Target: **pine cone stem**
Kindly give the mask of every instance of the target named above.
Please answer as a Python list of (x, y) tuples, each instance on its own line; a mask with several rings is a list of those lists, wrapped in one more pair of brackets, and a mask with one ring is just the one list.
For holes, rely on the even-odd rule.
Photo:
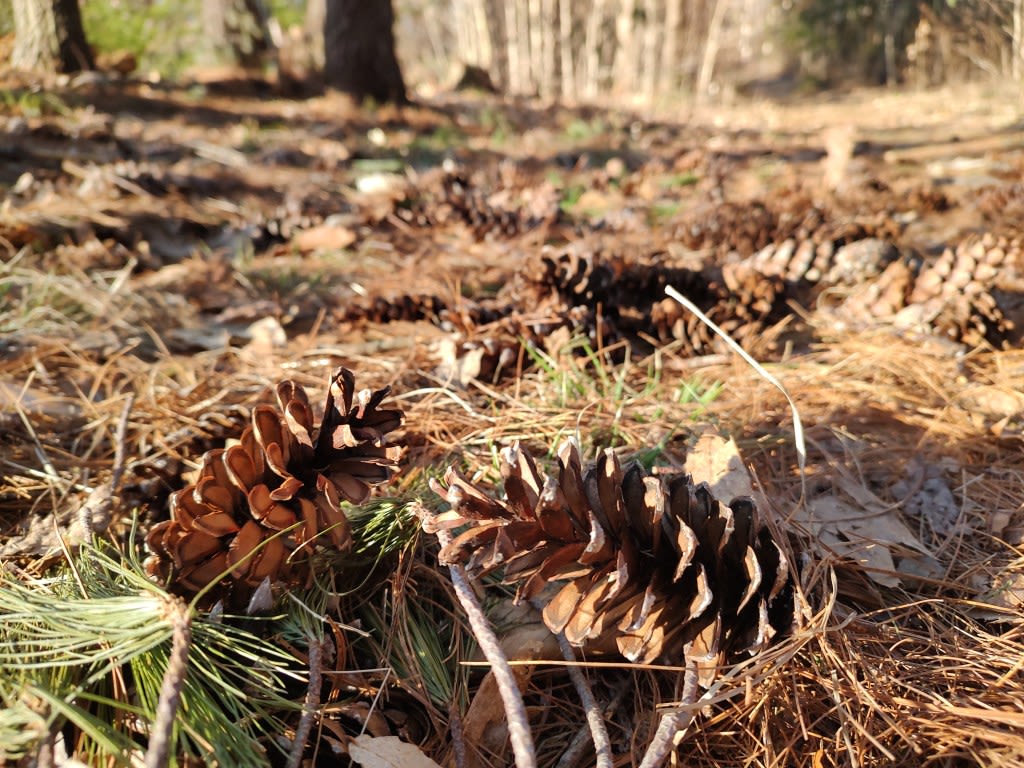
[(699, 678), (696, 662), (687, 660), (682, 696), (679, 705), (680, 709), (664, 714), (660, 721), (655, 736), (644, 755), (639, 768), (662, 768), (675, 746), (676, 735), (686, 729), (694, 718), (699, 690)]
[[(506, 715), (510, 740), (517, 768), (536, 768), (536, 758), (534, 745), (530, 731), (524, 702), (514, 676), (498, 640), (485, 615), (462, 565), (453, 564), (448, 567), (457, 597), (465, 612), (475, 638), (489, 663), (499, 689)], [(452, 538), (447, 529), (428, 526), (433, 530), (442, 548), (450, 546)], [(419, 506), (418, 514), (425, 524), (433, 517), (425, 507)]]

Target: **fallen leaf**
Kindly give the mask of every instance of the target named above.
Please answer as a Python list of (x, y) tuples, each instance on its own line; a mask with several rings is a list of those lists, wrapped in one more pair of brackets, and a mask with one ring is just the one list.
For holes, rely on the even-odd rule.
[(0, 412), (14, 412), (19, 408), (32, 418), (45, 417), (55, 419), (72, 419), (81, 416), (81, 406), (71, 398), (55, 395), (39, 388), (16, 386), (0, 381)]
[(956, 401), (959, 406), (971, 412), (977, 412), (993, 418), (1014, 416), (1024, 413), (1024, 393), (1011, 388), (991, 385), (978, 385), (969, 388), (956, 397)]
[(360, 193), (368, 195), (388, 195), (397, 194), (406, 186), (407, 182), (405, 177), (395, 173), (380, 172), (382, 173), (369, 173), (358, 178), (355, 184), (356, 188)]
[[(509, 660), (558, 658), (560, 654), (557, 640), (542, 620), (541, 614), (526, 601), (517, 605), (512, 599), (501, 601), (489, 609), (489, 618), (497, 626), (507, 628), (501, 634), (499, 641), (503, 651)], [(555, 582), (549, 585), (553, 594), (561, 587), (561, 583)]]
[(705, 432), (698, 440), (696, 445), (686, 456), (685, 471), (690, 474), (695, 483), (706, 482), (717, 499), (726, 503), (739, 496), (756, 497), (751, 477), (740, 455), (734, 439), (727, 439), (713, 432)]
[(823, 496), (813, 499), (794, 512), (793, 520), (806, 528), (813, 538), (823, 546), (824, 553), (830, 551), (861, 564), (870, 578), (881, 586), (896, 587), (902, 583), (893, 554), (895, 550), (901, 557), (927, 560), (914, 570), (928, 572), (934, 559), (926, 547), (901, 520), (894, 510), (884, 504), (861, 486), (857, 507), (835, 496)]
[(991, 606), (996, 610), (975, 609), (971, 612), (978, 617), (1004, 621), (1024, 622), (1024, 558), (1019, 558), (993, 577), (990, 587), (976, 597), (977, 602)]
[(425, 755), (417, 746), (403, 741), (398, 737), (392, 736), (376, 737), (365, 735), (354, 737), (348, 746), (349, 757), (352, 761), (367, 768), (439, 768), (438, 764)]
[(909, 515), (923, 518), (928, 521), (933, 531), (940, 535), (948, 534), (953, 528), (959, 516), (960, 507), (945, 481), (941, 476), (926, 478), (919, 489), (910, 496), (905, 503), (905, 512)]
[(482, 347), (478, 347), (466, 349), (460, 342), (454, 339), (442, 339), (438, 347), (438, 354), (440, 361), (435, 371), (436, 375), (442, 379), (456, 384), (461, 388), (467, 388), (470, 382), (479, 377), (482, 367), (483, 360), (486, 350)]
[(165, 339), (177, 351), (210, 350), (218, 350), (228, 347), (231, 341), (231, 334), (225, 327), (214, 324), (208, 324), (202, 326), (186, 328), (174, 328), (167, 332)]
[(357, 238), (355, 232), (345, 226), (337, 226), (324, 224), (300, 231), (292, 239), (292, 246), (303, 252), (341, 250), (353, 244)]
[(279, 321), (274, 317), (266, 317), (249, 325), (247, 331), (251, 339), (245, 348), (250, 352), (261, 355), (269, 355), (276, 349), (285, 347), (288, 341), (287, 334)]

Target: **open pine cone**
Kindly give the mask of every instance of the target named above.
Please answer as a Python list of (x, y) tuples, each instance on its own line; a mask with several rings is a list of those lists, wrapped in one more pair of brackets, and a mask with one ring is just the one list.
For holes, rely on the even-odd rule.
[(388, 481), (396, 469), (401, 447), (387, 445), (387, 434), (401, 425), (403, 416), (400, 410), (379, 408), (390, 388), (356, 393), (353, 373), (340, 367), (333, 373), (320, 426), (314, 426), (312, 409), (304, 389), (291, 379), (279, 383), (276, 390), (279, 407), (257, 405), (237, 444), (205, 453), (197, 481), (170, 496), (170, 519), (154, 526), (145, 538), (151, 553), (144, 564), (149, 575), (179, 592), (195, 594), (228, 570), (231, 578), (226, 591), (241, 598), (266, 579), (296, 583), (308, 582), (311, 547), (322, 545), (345, 551), (351, 544), (350, 528), (340, 501), (362, 504), (369, 498), (371, 486)]
[[(470, 525), (439, 553), (442, 564), (462, 564), (478, 575), (503, 567), (504, 583), (518, 585), (516, 599), (542, 602), (544, 623), (554, 632), (564, 632), (569, 642), (590, 652), (618, 652), (633, 662), (697, 662), (702, 684), (710, 685), (716, 667), (743, 652), (756, 653), (777, 636), (790, 632), (795, 620), (793, 582), (787, 559), (766, 528), (759, 526), (754, 502), (744, 496), (724, 506), (715, 500), (706, 484), (694, 485), (688, 476), (654, 477), (635, 462), (622, 467), (612, 450), (605, 451), (595, 463), (583, 469), (575, 442), (565, 441), (558, 451), (558, 471), (550, 477), (540, 472), (530, 455), (516, 443), (500, 453), (506, 500), (492, 499), (452, 468), (445, 475), (446, 488), (435, 482), (434, 490), (446, 498), (452, 509), (430, 520), (433, 530)], [(552, 582), (564, 582), (556, 591), (545, 588)]]

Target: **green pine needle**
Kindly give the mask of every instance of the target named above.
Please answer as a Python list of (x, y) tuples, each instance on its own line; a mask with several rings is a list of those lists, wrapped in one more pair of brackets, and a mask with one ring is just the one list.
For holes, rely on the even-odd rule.
[[(137, 561), (106, 549), (82, 547), (73, 565), (46, 579), (16, 578), (10, 571), (0, 570), (0, 666), (0, 762), (30, 754), (42, 738), (69, 723), (80, 733), (75, 743), (64, 746), (90, 761), (127, 765), (140, 759), (155, 712), (171, 646), (171, 627), (166, 610), (170, 596), (146, 579)], [(171, 752), (173, 756), (193, 758), (203, 762), (254, 768), (268, 764), (267, 745), (286, 731), (283, 719), (299, 708), (285, 688), (289, 679), (301, 681), (306, 674), (301, 665), (274, 643), (251, 630), (252, 619), (243, 626), (232, 624), (233, 618), (198, 615), (193, 618), (193, 640)]]

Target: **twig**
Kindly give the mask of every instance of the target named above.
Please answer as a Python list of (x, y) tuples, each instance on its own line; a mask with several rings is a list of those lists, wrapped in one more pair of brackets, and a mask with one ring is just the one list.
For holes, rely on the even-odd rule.
[(128, 397), (120, 416), (115, 435), (115, 453), (111, 481), (111, 496), (116, 495), (122, 479), (125, 467), (125, 442), (128, 423), (131, 410), (134, 404), (135, 396), (133, 392)]
[(170, 614), (172, 629), (172, 645), (157, 704), (156, 711), (144, 762), (145, 768), (164, 768), (168, 764), (171, 739), (187, 671), (189, 653), (192, 640), (190, 608), (178, 598), (172, 598), (167, 601), (167, 609)]
[(449, 724), (452, 740), (452, 745), (455, 764), (456, 768), (464, 768), (467, 764), (467, 755), (462, 718), (457, 710), (457, 706), (453, 703), (450, 708), (449, 715)]
[[(612, 768), (613, 762), (610, 740), (601, 711), (585, 676), (578, 666), (570, 665), (566, 669), (583, 706), (596, 754), (595, 768)], [(564, 659), (570, 662), (576, 661), (575, 651), (563, 632), (554, 633)], [(531, 601), (532, 605), (539, 610), (543, 607), (537, 601)]]
[[(499, 689), (506, 715), (510, 740), (517, 768), (536, 768), (536, 756), (523, 699), (506, 657), (461, 566), (451, 565), (449, 569), (453, 587), (466, 615), (475, 638), (489, 663)], [(435, 533), (442, 548), (451, 542), (451, 534), (442, 528)], [(417, 505), (419, 515), (424, 522), (431, 517), (430, 511), (421, 505)]]
[(301, 763), (305, 748), (310, 735), (315, 717), (320, 701), (320, 694), (322, 687), (322, 666), (323, 640), (311, 634), (309, 638), (308, 653), (309, 682), (299, 722), (296, 728), (295, 735), (290, 753), (285, 768), (298, 768)]
[(653, 739), (643, 757), (640, 768), (659, 768), (664, 765), (675, 745), (675, 736), (685, 730), (694, 717), (699, 689), (696, 662), (687, 660), (682, 697), (677, 710), (663, 715)]
[[(587, 747), (593, 740), (588, 722), (588, 727), (579, 729), (569, 746), (559, 759), (555, 768), (573, 768), (581, 759)], [(620, 707), (627, 692), (631, 689), (630, 678), (626, 676), (618, 686), (612, 698), (599, 714), (603, 715), (602, 720), (606, 720), (614, 714)]]
[(91, 492), (86, 501), (78, 511), (77, 517), (80, 529), (81, 542), (87, 542), (98, 529), (101, 533), (109, 526), (111, 513), (113, 509), (113, 499), (117, 494), (125, 469), (125, 441), (129, 417), (134, 401), (134, 394), (130, 394), (120, 416), (115, 435), (115, 452), (109, 488), (97, 487)]

